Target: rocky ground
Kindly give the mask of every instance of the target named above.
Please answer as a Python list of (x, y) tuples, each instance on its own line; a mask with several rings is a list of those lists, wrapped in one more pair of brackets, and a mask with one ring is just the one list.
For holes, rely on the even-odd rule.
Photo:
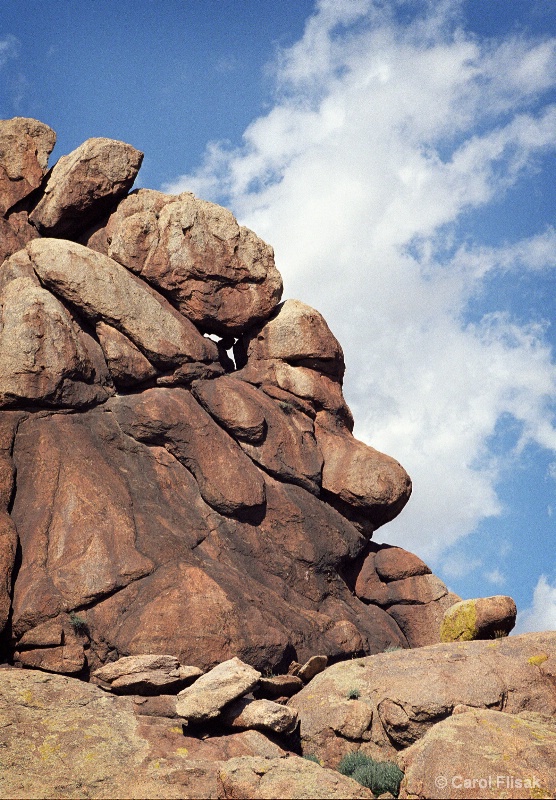
[[(174, 197), (146, 189), (131, 191), (143, 155), (128, 143), (92, 138), (48, 168), (55, 132), (35, 119), (0, 120), (0, 793), (2, 797), (371, 797), (370, 790), (345, 773), (341, 758), (351, 754), (396, 763), (403, 771), (402, 797), (545, 797), (554, 791), (554, 635), (505, 638), (515, 623), (516, 606), (508, 596), (460, 601), (416, 554), (371, 541), (374, 531), (399, 514), (411, 495), (411, 480), (399, 462), (352, 437), (353, 419), (342, 393), (344, 361), (341, 347), (319, 312), (296, 300), (281, 301), (282, 283), (271, 248), (224, 209), (187, 193)], [(507, 785), (483, 787), (487, 767), (508, 778)]]

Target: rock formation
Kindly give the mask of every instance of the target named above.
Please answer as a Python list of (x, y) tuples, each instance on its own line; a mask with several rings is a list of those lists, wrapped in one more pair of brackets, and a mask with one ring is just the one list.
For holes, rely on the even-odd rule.
[[(341, 347), (319, 312), (296, 300), (281, 301), (282, 285), (271, 247), (236, 222), (229, 211), (185, 193), (175, 197), (148, 190), (130, 191), (143, 157), (132, 145), (101, 138), (91, 139), (47, 169), (56, 134), (42, 122), (19, 118), (0, 122), (0, 647), (0, 699), (1, 795), (17, 797), (372, 797), (370, 790), (336, 769), (342, 756), (357, 753), (395, 762), (406, 771), (400, 797), (460, 796), (430, 783), (431, 765), (446, 770), (455, 741), (463, 769), (492, 757), (518, 733), (517, 781), (539, 775), (550, 793), (556, 784), (551, 764), (556, 706), (554, 636), (540, 634), (503, 640), (515, 622), (515, 603), (505, 596), (460, 602), (418, 557), (398, 547), (371, 542), (372, 534), (400, 512), (411, 494), (411, 480), (397, 461), (352, 437), (353, 419), (342, 393), (344, 361)], [(504, 796), (519, 797), (513, 784)]]
[(371, 544), (372, 531), (396, 516), (410, 497), (411, 481), (397, 461), (352, 438), (352, 415), (342, 395), (343, 351), (319, 312), (296, 300), (281, 301), (282, 285), (271, 247), (238, 223), (227, 210), (186, 193), (174, 197), (143, 189), (129, 193), (143, 156), (130, 145), (106, 139), (90, 139), (46, 171), (56, 134), (40, 122), (18, 118), (0, 123), (0, 203), (2, 211), (0, 377), (1, 482), (0, 609), (5, 654), (21, 664), (81, 676), (121, 656), (170, 653), (181, 662), (205, 669), (237, 655), (258, 669), (285, 671), (291, 661), (322, 653), (333, 659), (438, 641), (443, 612), (457, 600), (420, 560), (399, 549)]

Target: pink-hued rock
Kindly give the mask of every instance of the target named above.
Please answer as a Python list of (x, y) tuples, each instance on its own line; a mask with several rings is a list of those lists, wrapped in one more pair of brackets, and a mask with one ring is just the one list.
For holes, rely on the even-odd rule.
[(100, 321), (96, 325), (96, 332), (112, 379), (117, 387), (122, 388), (139, 385), (156, 377), (158, 372), (149, 361), (132, 342), (129, 338), (115, 328)]
[(260, 699), (254, 700), (243, 697), (232, 702), (225, 708), (221, 715), (222, 722), (230, 728), (247, 729), (254, 729), (279, 734), (286, 734), (291, 733), (295, 730), (298, 720), (296, 711), (268, 699)]
[(33, 403), (62, 406), (83, 406), (102, 401), (108, 397), (108, 392), (101, 384), (90, 355), (68, 311), (57, 299), (30, 278), (20, 277), (13, 280), (4, 287), (1, 297), (2, 301), (0, 344), (0, 406), (9, 407), (22, 403)]
[(30, 215), (30, 220), (43, 235), (61, 237), (75, 235), (101, 217), (117, 199), (125, 195), (134, 182), (144, 155), (130, 145), (122, 142), (105, 138), (90, 138), (70, 154), (62, 157), (52, 169), (44, 185), (43, 195)]
[(418, 556), (399, 547), (384, 546), (377, 551), (374, 563), (377, 574), (384, 581), (396, 581), (416, 576), (426, 575), (431, 573), (430, 569)]
[[(462, 704), (479, 708), (489, 708), (513, 714), (528, 710), (548, 715), (556, 713), (556, 697), (553, 681), (556, 659), (556, 632), (527, 634), (495, 640), (441, 644), (410, 650), (391, 652), (335, 664), (314, 678), (311, 683), (288, 701), (288, 705), (297, 710), (301, 721), (300, 734), (304, 753), (318, 753), (326, 764), (335, 767), (344, 754), (359, 744), (362, 751), (379, 760), (394, 760), (398, 750), (416, 742), (434, 725), (451, 714), (456, 706)], [(345, 731), (345, 715), (349, 710), (348, 694), (356, 689), (359, 702), (368, 707), (367, 727), (352, 728), (349, 737)]]
[(138, 440), (151, 444), (162, 445), (192, 472), (196, 479), (203, 499), (214, 508), (222, 513), (231, 515), (261, 506), (265, 501), (264, 479), (234, 440), (223, 431), (194, 399), (190, 393), (182, 389), (170, 389), (157, 388), (146, 390), (142, 393), (114, 399), (110, 406), (124, 431)]
[(169, 196), (149, 190), (140, 190), (125, 199), (110, 216), (105, 226), (86, 239), (88, 246), (106, 254), (142, 277), (169, 297), (184, 315), (200, 326), (202, 330), (223, 335), (240, 333), (259, 321), (268, 317), (280, 300), (282, 289), (281, 277), (275, 267), (272, 249), (248, 229), (240, 226), (228, 210), (185, 193), (178, 196)]
[(260, 677), (260, 673), (236, 657), (221, 663), (197, 679), (193, 685), (178, 693), (176, 709), (178, 714), (190, 722), (197, 722), (204, 721), (217, 717), (227, 705), (251, 691), (256, 685)]
[(330, 375), (341, 382), (345, 368), (342, 348), (332, 333), (321, 314), (309, 306), (297, 300), (286, 300), (267, 322), (248, 335), (244, 344), (247, 351), (247, 358), (258, 360), (278, 359), (293, 365), (308, 367)]
[(322, 478), (322, 487), (344, 506), (364, 513), (365, 517), (377, 528), (394, 518), (402, 509), (408, 500), (411, 493), (411, 480), (401, 465), (392, 458), (359, 441), (346, 432), (339, 434), (317, 424), (315, 428), (316, 439), (324, 459)]
[(8, 120), (0, 120), (0, 216), (4, 214), (19, 201), (24, 198), (40, 185), (47, 168), (48, 158), (54, 147), (56, 140), (56, 133), (42, 122), (29, 118), (16, 117)]
[(304, 800), (308, 799), (333, 800), (351, 800), (367, 798), (371, 800), (374, 796), (371, 792), (352, 779), (332, 770), (324, 769), (318, 764), (290, 754), (288, 758), (277, 758), (267, 759), (251, 757), (235, 758), (222, 765), (219, 772), (219, 799), (243, 798), (247, 800), (262, 800), (266, 798), (280, 798), (284, 800)]
[(196, 381), (192, 387), (193, 394), (207, 412), (211, 414), (221, 426), (237, 439), (253, 444), (257, 444), (263, 440), (267, 431), (267, 425), (263, 408), (260, 401), (261, 393), (255, 390), (247, 384), (228, 376), (223, 376), (214, 380), (206, 381)]
[(27, 250), (33, 266), (43, 285), (63, 300), (78, 308), (85, 317), (93, 322), (101, 321), (113, 326), (129, 338), (154, 365), (169, 368), (190, 361), (210, 362), (219, 360), (215, 343), (201, 336), (194, 326), (170, 306), (166, 301), (129, 273), (126, 269), (109, 258), (70, 241), (53, 239), (37, 239), (28, 244)]
[(487, 709), (470, 709), (465, 713), (451, 716), (435, 725), (417, 742), (400, 754), (399, 761), (405, 775), (401, 785), (399, 797), (416, 799), (465, 797), (480, 800), (487, 798), (543, 798), (554, 797), (556, 792), (556, 723), (553, 717), (532, 713), (515, 715)]

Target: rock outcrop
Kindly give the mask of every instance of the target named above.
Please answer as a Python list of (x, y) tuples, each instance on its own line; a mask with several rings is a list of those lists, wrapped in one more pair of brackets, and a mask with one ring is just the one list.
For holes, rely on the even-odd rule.
[[(296, 299), (281, 303), (282, 284), (270, 246), (236, 222), (229, 211), (185, 193), (175, 197), (144, 189), (129, 192), (143, 157), (132, 145), (101, 138), (91, 139), (47, 169), (56, 134), (40, 122), (19, 118), (0, 122), (0, 204), (2, 243), (0, 274), (0, 394), (2, 526), (0, 530), (0, 627), (5, 655), (20, 664), (61, 673), (87, 675), (122, 656), (165, 655), (204, 671), (237, 655), (257, 669), (285, 672), (294, 659), (302, 663), (317, 653), (335, 659), (423, 643), (406, 604), (418, 604), (436, 619), (454, 600), (440, 580), (424, 573), (375, 573), (387, 593), (370, 593), (371, 557), (384, 549), (368, 543), (375, 529), (400, 513), (411, 492), (411, 481), (398, 462), (352, 437), (353, 419), (342, 395), (344, 361), (341, 347), (319, 313)], [(438, 641), (440, 632), (428, 624), (429, 636)]]
[(132, 145), (101, 138), (88, 141), (47, 169), (56, 134), (40, 121), (18, 118), (0, 122), (0, 643), (3, 661), (0, 676), (0, 795), (18, 797), (153, 797), (266, 798), (372, 797), (368, 788), (336, 770), (342, 757), (353, 753), (399, 764), (405, 771), (401, 797), (456, 796), (431, 783), (431, 769), (445, 770), (456, 752), (460, 771), (476, 764), (502, 769), (504, 751), (519, 747), (508, 797), (526, 777), (553, 791), (556, 641), (549, 633), (505, 639), (515, 622), (515, 604), (507, 596), (462, 601), (412, 552), (371, 541), (374, 531), (401, 512), (411, 493), (411, 480), (399, 462), (353, 437), (353, 418), (341, 391), (345, 368), (342, 348), (319, 312), (296, 300), (281, 301), (282, 285), (271, 248), (224, 209), (185, 193), (175, 197), (144, 189), (130, 191), (143, 157)]

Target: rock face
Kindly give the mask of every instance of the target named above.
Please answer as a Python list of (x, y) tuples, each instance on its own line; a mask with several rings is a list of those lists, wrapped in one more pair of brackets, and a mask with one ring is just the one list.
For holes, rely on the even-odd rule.
[(515, 625), (517, 611), (515, 603), (511, 597), (498, 595), (492, 597), (471, 599), (457, 602), (446, 611), (441, 625), (441, 641), (445, 642), (454, 641), (467, 641), (475, 639), (486, 639), (508, 635)]
[(386, 653), (333, 665), (314, 678), (311, 683), (288, 701), (288, 705), (296, 709), (301, 720), (300, 734), (304, 754), (315, 754), (328, 766), (335, 767), (347, 752), (358, 749), (379, 760), (394, 760), (398, 751), (419, 741), (431, 727), (450, 716), (457, 706), (490, 709), (516, 715), (525, 710), (550, 716), (556, 714), (556, 688), (554, 682), (556, 659), (556, 632), (542, 634), (530, 634), (493, 640), (440, 644), (412, 650)]
[(92, 138), (46, 171), (56, 134), (40, 122), (20, 118), (0, 122), (0, 479), (3, 502), (0, 535), (0, 630), (6, 655), (29, 667), (85, 676), (120, 657), (163, 655), (204, 670), (237, 656), (256, 668), (285, 672), (292, 661), (305, 662), (317, 653), (335, 659), (417, 642), (414, 620), (395, 614), (410, 601), (430, 609), (448, 596), (443, 583), (419, 569), (402, 577), (377, 572), (376, 580), (389, 586), (385, 595), (355, 590), (358, 571), (378, 549), (368, 542), (375, 528), (393, 518), (408, 500), (412, 485), (397, 461), (354, 439), (352, 416), (342, 396), (344, 361), (341, 347), (319, 312), (294, 299), (280, 304), (282, 284), (270, 246), (238, 224), (229, 211), (185, 193), (174, 197), (144, 189), (129, 193), (143, 156), (128, 143)]
[(418, 741), (401, 754), (400, 764), (405, 773), (400, 792), (399, 798), (451, 798), (460, 795), (477, 800), (487, 797), (520, 798), (554, 798), (556, 791), (556, 722), (553, 718), (533, 712), (514, 715), (495, 710), (470, 709), (466, 712), (452, 716), (436, 724)]

